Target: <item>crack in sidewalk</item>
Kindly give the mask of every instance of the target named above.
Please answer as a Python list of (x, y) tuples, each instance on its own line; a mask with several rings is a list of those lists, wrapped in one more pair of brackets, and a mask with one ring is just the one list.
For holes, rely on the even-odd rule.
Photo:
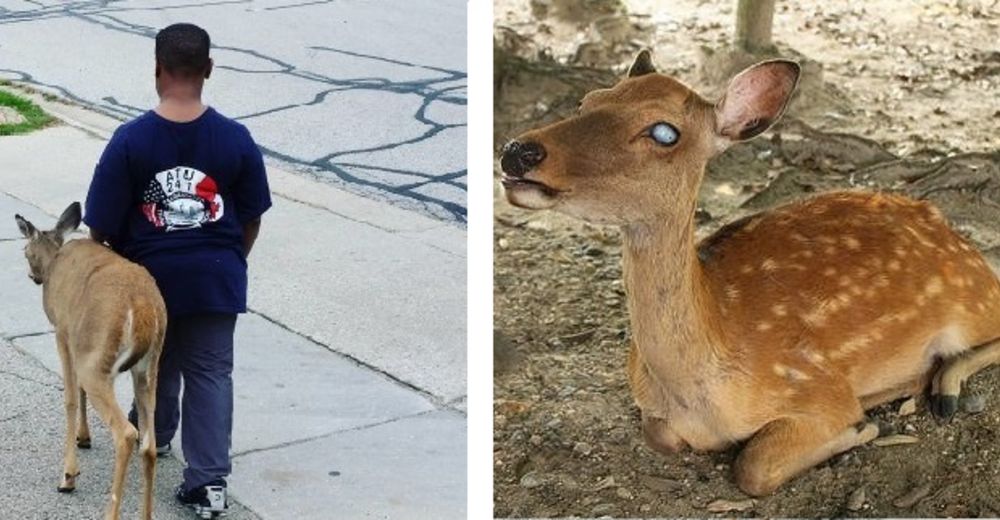
[(340, 434), (361, 431), (413, 418), (424, 416), (440, 410), (432, 409), (387, 419), (354, 427), (341, 429), (325, 433), (260, 448), (255, 448), (232, 454), (231, 459), (253, 454), (266, 452), (307, 443), (313, 441), (331, 437)]
[(310, 342), (361, 367), (369, 370), (407, 389), (419, 394), (426, 399), (437, 409), (445, 409), (456, 412), (465, 416), (465, 412), (453, 406), (452, 402), (446, 401), (427, 390), (403, 379), (389, 372), (352, 355), (338, 350), (321, 342), (312, 336), (295, 330), (278, 320), (252, 308), (248, 308), (248, 313), (253, 314), (282, 329), (305, 339)]
[(19, 339), (34, 337), (43, 336), (53, 334), (54, 331), (50, 330), (45, 331), (24, 333), (12, 335), (12, 336), (3, 335), (2, 338), (8, 341), (11, 341)]
[(340, 218), (359, 224), (366, 225), (391, 235), (397, 236), (417, 241), (421, 244), (453, 257), (461, 259), (465, 259), (467, 257), (441, 247), (432, 243), (420, 241), (413, 235), (439, 229), (453, 227), (446, 223), (430, 226), (425, 228), (413, 229), (396, 229), (388, 227), (342, 213), (320, 204), (304, 200), (283, 192), (274, 189), (271, 193), (275, 196), (316, 210), (325, 212)]

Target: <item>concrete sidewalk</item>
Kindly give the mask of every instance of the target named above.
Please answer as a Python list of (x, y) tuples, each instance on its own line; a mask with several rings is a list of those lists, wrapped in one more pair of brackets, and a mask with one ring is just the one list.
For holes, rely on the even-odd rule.
[[(250, 312), (239, 320), (236, 342), (236, 419), (233, 438), (234, 470), (229, 486), (237, 503), (231, 518), (464, 518), (466, 509), (465, 326), (465, 230), (272, 168), (270, 172), (275, 206), (265, 217), (261, 236), (250, 260)], [(0, 282), (0, 439), (0, 503), (4, 517), (85, 518), (100, 516), (110, 482), (111, 448), (107, 430), (97, 425), (93, 450), (81, 452), (82, 475), (76, 493), (62, 496), (54, 491), (61, 470), (63, 423), (61, 382), (54, 341), (41, 306), (41, 290), (28, 280), (21, 239), (11, 216), (18, 212), (46, 229), (69, 202), (84, 199), (94, 164), (117, 121), (72, 106), (37, 100), (66, 123), (24, 136), (0, 137), (0, 223)], [(157, 518), (190, 518), (172, 504), (171, 490), (179, 480), (181, 462), (166, 458), (158, 469)], [(138, 495), (138, 464), (132, 465), (124, 517), (135, 516)], [(118, 382), (120, 403), (130, 400), (130, 380), (123, 376)], [(91, 410), (92, 425), (100, 424)]]
[(158, 101), (153, 85), (154, 37), (158, 30), (176, 22), (195, 22), (210, 32), (215, 66), (204, 92), (205, 99), (220, 111), (248, 126), (265, 153), (298, 172), (309, 172), (336, 186), (453, 223), (466, 222), (466, 63), (466, 2), (462, 0), (411, 0), (403, 2), (360, 0), (221, 0), (197, 2), (181, 0), (64, 1), (60, 0), (0, 0), (0, 78), (24, 82), (121, 120), (133, 118)]

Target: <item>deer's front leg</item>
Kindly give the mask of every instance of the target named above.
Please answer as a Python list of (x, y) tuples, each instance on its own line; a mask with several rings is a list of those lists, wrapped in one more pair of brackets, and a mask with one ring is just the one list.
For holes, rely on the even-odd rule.
[(57, 349), (60, 356), (63, 375), (66, 428), (66, 434), (64, 448), (64, 460), (63, 475), (57, 491), (65, 493), (73, 491), (75, 487), (75, 479), (79, 474), (79, 469), (76, 451), (77, 425), (80, 391), (77, 380), (72, 356), (69, 351), (68, 343), (64, 334), (57, 332)]
[(641, 359), (634, 341), (630, 345), (628, 360), (629, 383), (633, 398), (642, 411), (642, 428), (644, 440), (653, 449), (661, 453), (670, 454), (683, 450), (687, 446), (681, 437), (671, 430), (667, 419), (656, 411), (661, 409), (665, 404), (657, 383), (650, 375), (646, 366)]
[(657, 451), (664, 454), (673, 454), (685, 449), (688, 446), (682, 438), (669, 428), (669, 424), (666, 419), (649, 416), (643, 411), (642, 422), (643, 437), (648, 446)]
[(878, 436), (878, 427), (869, 423), (856, 428), (854, 424), (864, 417), (860, 404), (844, 383), (839, 389), (832, 387), (820, 390), (824, 392), (823, 398), (811, 401), (805, 408), (811, 411), (810, 415), (798, 414), (777, 419), (768, 423), (752, 437), (738, 457), (734, 466), (736, 482), (742, 491), (753, 496), (761, 496), (769, 494), (795, 476), (832, 456), (868, 442)]

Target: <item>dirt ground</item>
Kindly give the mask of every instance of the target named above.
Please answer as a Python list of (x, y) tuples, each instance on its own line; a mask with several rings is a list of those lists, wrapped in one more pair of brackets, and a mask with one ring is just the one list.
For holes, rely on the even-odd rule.
[[(834, 188), (865, 188), (901, 192), (936, 202), (957, 229), (978, 244), (996, 262), (1000, 253), (1000, 0), (898, 3), (885, 0), (862, 2), (778, 1), (774, 33), (782, 53), (805, 58), (807, 79), (788, 116), (765, 137), (734, 147), (711, 163), (701, 194), (699, 237), (736, 218), (793, 199)], [(620, 268), (620, 241), (617, 229), (591, 226), (551, 212), (528, 213), (508, 206), (497, 188), (495, 211), (495, 396), (494, 425), (495, 512), (498, 517), (607, 516), (713, 516), (707, 505), (718, 499), (747, 500), (731, 481), (731, 464), (739, 447), (721, 453), (660, 456), (642, 444), (637, 410), (629, 394), (624, 371), (629, 331)], [(659, 67), (706, 92), (713, 90), (713, 65), (729, 38), (733, 4), (728, 0), (679, 0), (654, 13), (657, 1), (551, 0), (502, 0), (495, 2), (497, 49), (495, 119), (496, 145), (526, 129), (570, 114), (582, 92), (617, 81), (638, 48), (653, 47)], [(964, 390), (970, 410), (985, 401), (985, 411), (960, 413), (948, 424), (936, 422), (921, 401), (914, 415), (899, 414), (900, 401), (868, 412), (888, 429), (918, 438), (918, 443), (885, 447), (868, 445), (833, 458), (767, 497), (720, 514), (727, 516), (997, 517), (1000, 513), (1000, 368), (994, 367), (974, 377)], [(900, 497), (914, 491), (924, 496), (911, 505), (894, 505)]]

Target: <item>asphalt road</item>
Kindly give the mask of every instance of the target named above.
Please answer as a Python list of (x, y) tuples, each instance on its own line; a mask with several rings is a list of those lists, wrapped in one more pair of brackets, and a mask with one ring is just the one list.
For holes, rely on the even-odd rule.
[(123, 121), (131, 118), (156, 104), (153, 80), (153, 38), (157, 30), (174, 22), (194, 22), (210, 31), (216, 68), (206, 87), (206, 102), (248, 126), (267, 156), (298, 173), (463, 226), (466, 219), (466, 2), (462, 0), (324, 0), (110, 1), (0, 0), (0, 78), (26, 82)]

